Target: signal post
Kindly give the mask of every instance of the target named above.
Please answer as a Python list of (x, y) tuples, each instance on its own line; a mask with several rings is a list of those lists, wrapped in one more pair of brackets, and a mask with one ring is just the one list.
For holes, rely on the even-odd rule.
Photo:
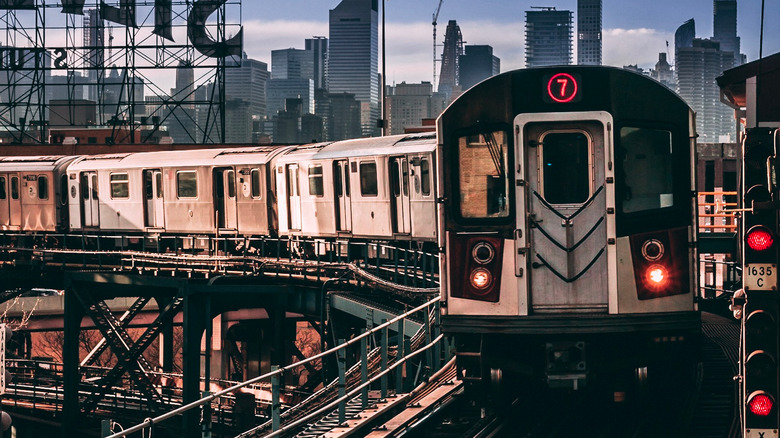
[(743, 143), (742, 191), (741, 208), (743, 213), (740, 229), (742, 253), (744, 303), (742, 325), (740, 370), (741, 374), (741, 403), (742, 437), (747, 438), (779, 438), (780, 418), (777, 402), (780, 391), (780, 379), (778, 375), (778, 355), (780, 351), (778, 331), (780, 321), (778, 291), (778, 234), (778, 208), (780, 201), (775, 172), (778, 132), (777, 128), (755, 127), (746, 130)]

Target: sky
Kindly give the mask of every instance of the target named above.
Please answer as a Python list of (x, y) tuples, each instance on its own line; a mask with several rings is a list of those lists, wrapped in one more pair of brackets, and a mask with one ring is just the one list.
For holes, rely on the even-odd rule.
[[(617, 66), (635, 64), (646, 69), (652, 68), (658, 59), (658, 53), (665, 52), (668, 40), (669, 60), (673, 61), (675, 29), (686, 20), (695, 18), (697, 38), (712, 37), (713, 19), (713, 0), (603, 0), (603, 64)], [(494, 54), (501, 59), (501, 72), (524, 67), (524, 13), (533, 6), (552, 6), (560, 10), (573, 10), (576, 36), (576, 0), (442, 0), (437, 23), (437, 56), (441, 54), (446, 26), (449, 19), (458, 21), (465, 44), (486, 44), (494, 47)], [(270, 63), (270, 50), (289, 48), (303, 48), (305, 39), (314, 36), (328, 36), (328, 12), (339, 4), (339, 0), (243, 0), (241, 13), (244, 32), (244, 49), (248, 57)], [(387, 83), (433, 81), (433, 65), (432, 16), (440, 0), (386, 0), (387, 56)], [(738, 34), (741, 38), (741, 50), (750, 62), (759, 56), (761, 0), (738, 0)], [(780, 52), (780, 0), (765, 0), (763, 56)]]

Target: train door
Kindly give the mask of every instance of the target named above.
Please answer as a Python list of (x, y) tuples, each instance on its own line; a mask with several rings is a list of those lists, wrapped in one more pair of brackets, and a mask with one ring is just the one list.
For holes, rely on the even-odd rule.
[(336, 227), (337, 231), (346, 232), (350, 232), (352, 227), (351, 206), (350, 181), (349, 164), (348, 160), (339, 160), (333, 162), (333, 169)]
[(98, 182), (97, 173), (93, 171), (89, 172), (81, 172), (80, 178), (81, 196), (82, 227), (99, 227), (99, 211)]
[(516, 118), (518, 168), (526, 190), (518, 191), (517, 210), (517, 272), (527, 271), (530, 309), (532, 313), (555, 312), (592, 312), (605, 313), (609, 310), (608, 225), (614, 223), (607, 216), (607, 192), (612, 192), (605, 177), (609, 137), (605, 128), (611, 125), (609, 114), (594, 113), (592, 121), (573, 121), (573, 117), (588, 120), (582, 114), (548, 114), (522, 115)]
[(19, 173), (5, 173), (0, 175), (0, 226), (16, 227), (20, 227), (22, 215), (21, 210), (20, 187), (20, 177)]
[(407, 158), (404, 156), (390, 157), (390, 167), (389, 171), (390, 175), (391, 203), (393, 232), (400, 234), (409, 234), (411, 231), (411, 220), (409, 190), (409, 167)]
[(217, 227), (221, 229), (228, 229), (235, 230), (237, 227), (237, 206), (235, 172), (233, 168), (216, 168), (213, 174), (214, 185), (215, 207), (217, 211)]
[(162, 173), (160, 169), (145, 169), (143, 173), (145, 199), (144, 203), (145, 213), (145, 226), (155, 228), (164, 228), (164, 198), (162, 177)]
[(288, 219), (289, 229), (294, 230), (301, 230), (301, 199), (300, 195), (298, 171), (299, 168), (297, 164), (288, 164), (286, 167), (286, 175), (288, 210)]

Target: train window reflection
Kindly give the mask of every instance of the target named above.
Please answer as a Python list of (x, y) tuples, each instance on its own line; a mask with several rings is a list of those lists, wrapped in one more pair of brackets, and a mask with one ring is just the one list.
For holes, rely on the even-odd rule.
[(619, 165), (617, 179), (619, 183), (616, 188), (617, 196), (622, 202), (622, 212), (629, 213), (669, 207), (673, 206), (673, 185), (671, 132), (663, 130), (628, 127), (622, 127), (620, 131), (620, 143), (616, 150), (616, 160)]
[(124, 199), (129, 198), (129, 184), (128, 175), (125, 173), (121, 173), (117, 174), (110, 174), (111, 199), (118, 199), (116, 198)]
[(507, 134), (503, 131), (494, 131), (476, 135), (460, 137), (458, 141), (459, 155), (459, 163), (460, 213), (463, 218), (492, 218), (505, 217), (509, 216), (508, 199), (509, 187)]
[(590, 140), (584, 132), (552, 132), (544, 135), (541, 140), (542, 145), (540, 148), (542, 165), (543, 191), (544, 199), (551, 204), (578, 204), (587, 201), (590, 196)]
[(360, 180), (361, 196), (378, 196), (377, 173), (377, 166), (375, 162), (360, 162)]
[(195, 171), (181, 171), (177, 173), (177, 194), (179, 198), (197, 198), (197, 175)]

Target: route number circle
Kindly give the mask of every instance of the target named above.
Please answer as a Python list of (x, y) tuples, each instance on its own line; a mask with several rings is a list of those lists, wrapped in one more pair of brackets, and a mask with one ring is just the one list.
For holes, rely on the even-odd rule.
[(578, 90), (578, 83), (572, 75), (565, 73), (559, 73), (552, 76), (548, 82), (547, 86), (548, 96), (554, 101), (560, 103), (567, 103), (572, 101), (576, 97)]

